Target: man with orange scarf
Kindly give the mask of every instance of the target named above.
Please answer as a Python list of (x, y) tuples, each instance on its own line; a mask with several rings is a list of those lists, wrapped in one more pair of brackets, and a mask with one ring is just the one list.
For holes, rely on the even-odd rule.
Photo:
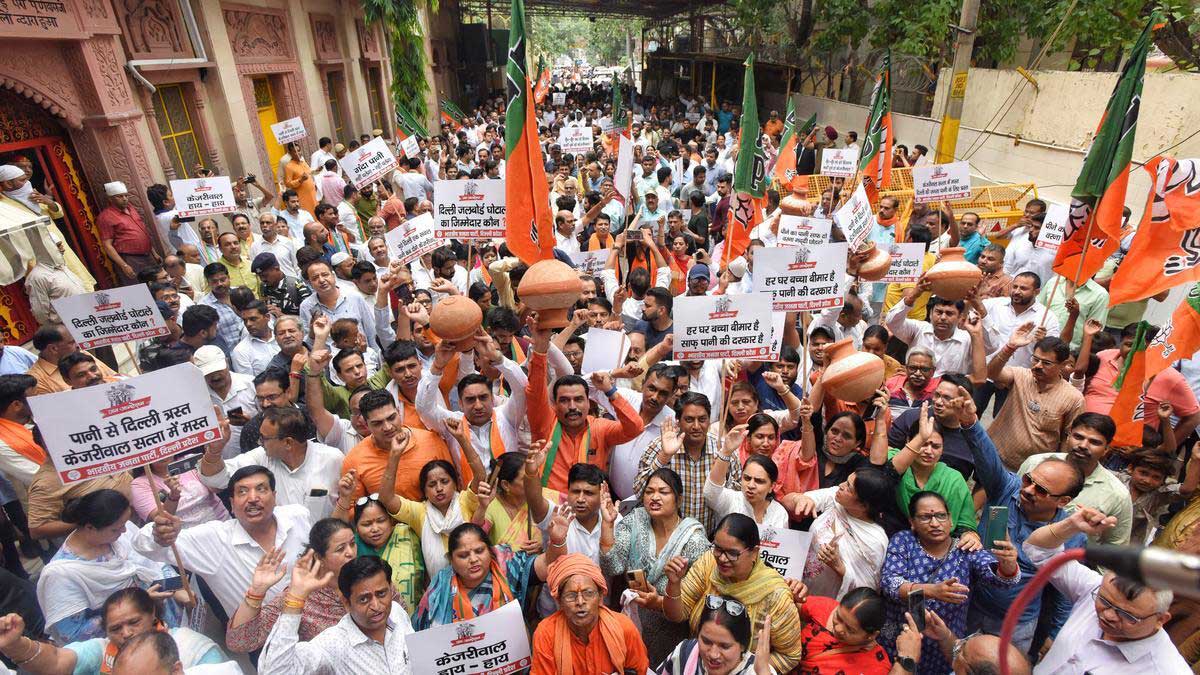
[(575, 553), (560, 558), (550, 566), (546, 585), (553, 598), (558, 602), (559, 610), (542, 622), (535, 631), (532, 646), (533, 656), (532, 675), (587, 675), (618, 672), (646, 673), (649, 666), (646, 649), (638, 630), (627, 616), (602, 606), (608, 591), (605, 577), (596, 563), (582, 554)]

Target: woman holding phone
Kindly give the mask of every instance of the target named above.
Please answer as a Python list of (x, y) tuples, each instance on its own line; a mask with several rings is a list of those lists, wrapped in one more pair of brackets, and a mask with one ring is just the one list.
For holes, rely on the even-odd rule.
[[(880, 589), (885, 599), (886, 619), (879, 641), (892, 658), (896, 657), (896, 638), (905, 625), (905, 612), (917, 608), (910, 604), (918, 591), (924, 599), (924, 607), (935, 612), (956, 635), (965, 635), (970, 589), (979, 584), (1017, 584), (1020, 579), (1016, 548), (1007, 541), (988, 542), (993, 550), (968, 551), (959, 547), (957, 538), (951, 536), (953, 525), (947, 501), (935, 491), (919, 491), (909, 501), (912, 529), (897, 533), (888, 545), (881, 576)], [(950, 672), (950, 668), (935, 640), (924, 638), (917, 673), (929, 674)], [(913, 617), (924, 615), (913, 611)]]

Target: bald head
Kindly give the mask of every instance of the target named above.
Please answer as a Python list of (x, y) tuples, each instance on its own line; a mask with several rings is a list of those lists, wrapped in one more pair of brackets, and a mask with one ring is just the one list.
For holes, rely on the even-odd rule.
[[(955, 675), (999, 675), (999, 657), (1002, 644), (998, 637), (985, 634), (979, 634), (967, 639), (953, 665)], [(1017, 647), (1010, 643), (1004, 646), (1008, 652), (1008, 662), (1010, 675), (1031, 675), (1031, 668), (1026, 658)]]
[(567, 237), (574, 233), (575, 219), (573, 212), (566, 210), (559, 210), (555, 216), (555, 220), (556, 226), (560, 233)]
[(373, 236), (383, 236), (386, 232), (386, 221), (381, 216), (373, 216), (367, 220), (368, 235)]
[(321, 223), (315, 222), (304, 225), (303, 229), (304, 241), (305, 245), (313, 245), (320, 247), (322, 243), (325, 243), (327, 238), (327, 228)]

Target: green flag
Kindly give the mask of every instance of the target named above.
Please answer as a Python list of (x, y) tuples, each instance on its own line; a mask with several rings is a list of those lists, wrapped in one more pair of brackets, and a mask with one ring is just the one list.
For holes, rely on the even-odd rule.
[(757, 107), (754, 74), (754, 55), (750, 54), (745, 63), (745, 70), (738, 156), (733, 178), (733, 190), (758, 198), (763, 198), (767, 185), (766, 154), (762, 146), (761, 131)]
[(467, 120), (467, 115), (453, 102), (446, 99), (441, 99), (441, 107), (443, 114), (449, 116), (456, 124), (463, 125)]
[(400, 130), (406, 137), (411, 136), (420, 136), (428, 138), (430, 134), (415, 115), (404, 105), (396, 102), (396, 119), (397, 125)]
[(801, 126), (797, 134), (798, 139), (804, 138), (811, 134), (816, 124), (817, 115), (814, 112)]
[(618, 131), (623, 130), (629, 125), (628, 108), (618, 74), (614, 71), (612, 79), (612, 112), (611, 116), (612, 122), (612, 131)]
[(859, 166), (864, 186), (872, 203), (878, 201), (878, 190), (890, 186), (893, 136), (890, 103), (891, 88), (890, 84), (891, 64), (890, 48), (885, 54), (873, 92), (867, 125), (863, 140)]

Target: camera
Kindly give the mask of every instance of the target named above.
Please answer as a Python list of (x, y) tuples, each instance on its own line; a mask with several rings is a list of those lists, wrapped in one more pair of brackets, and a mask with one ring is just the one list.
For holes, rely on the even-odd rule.
[(251, 184), (255, 182), (256, 178), (254, 174), (247, 174), (243, 179), (243, 183)]

